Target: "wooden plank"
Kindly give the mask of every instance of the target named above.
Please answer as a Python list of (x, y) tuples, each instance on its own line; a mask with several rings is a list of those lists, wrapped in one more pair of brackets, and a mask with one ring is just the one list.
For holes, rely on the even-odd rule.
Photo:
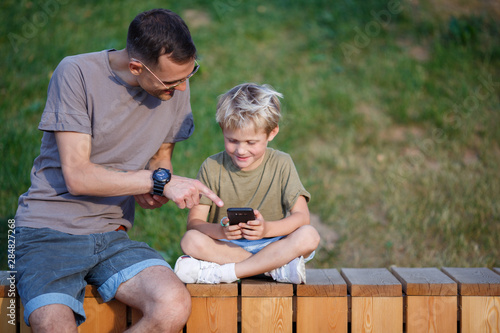
[(292, 297), (242, 297), (241, 313), (241, 329), (242, 333), (269, 332), (280, 332), (291, 333), (293, 328), (292, 319)]
[(432, 332), (457, 333), (457, 308), (458, 304), (457, 293), (457, 283), (445, 274), (436, 268), (406, 268), (392, 267), (392, 272), (401, 282), (403, 286), (403, 290), (407, 294), (405, 313), (407, 329), (407, 333), (420, 332)]
[(186, 333), (209, 332), (237, 332), (238, 324), (238, 283), (231, 283), (229, 284), (218, 284), (214, 285), (206, 284), (185, 284), (191, 295), (192, 305), (192, 309), (191, 314), (186, 325)]
[(457, 296), (407, 296), (406, 317), (406, 327), (407, 333), (429, 332), (450, 333), (457, 333), (457, 307), (458, 305)]
[(306, 269), (307, 280), (307, 284), (301, 284), (296, 286), (296, 295), (302, 297), (309, 296), (313, 297), (324, 296), (347, 296), (347, 284), (340, 274), (337, 269)]
[(341, 273), (347, 283), (348, 289), (352, 297), (366, 296), (389, 297), (402, 296), (402, 286), (398, 279), (385, 268), (342, 268)]
[(126, 330), (127, 326), (127, 309), (126, 305), (116, 300), (105, 303), (103, 303), (101, 298), (89, 297), (85, 297), (84, 304), (84, 310), (87, 318), (85, 322), (78, 327), (78, 333), (113, 332), (122, 332)]
[(417, 296), (429, 296), (433, 295), (450, 296), (457, 296), (457, 283), (448, 276), (436, 268), (409, 268), (393, 267), (391, 270), (393, 274), (397, 277), (402, 284), (403, 290), (407, 295)]
[(292, 299), (293, 293), (293, 285), (286, 283), (279, 283), (271, 280), (263, 279), (250, 279), (241, 279), (241, 329), (243, 333), (264, 332), (292, 332), (293, 322), (293, 303)]
[(192, 297), (192, 309), (191, 314), (186, 325), (186, 333), (222, 332), (236, 333), (238, 329), (238, 311), (237, 296), (233, 297)]
[(241, 279), (241, 297), (262, 297), (266, 296), (271, 297), (280, 297), (293, 296), (293, 284), (283, 283), (276, 282), (272, 280), (256, 279)]
[(500, 332), (500, 297), (496, 296), (466, 296), (461, 298), (462, 317), (460, 323), (462, 333), (493, 332)]
[(403, 298), (402, 297), (351, 297), (352, 309), (351, 332), (356, 333), (367, 332), (374, 333), (403, 332)]
[(297, 297), (297, 309), (296, 332), (299, 333), (324, 332), (339, 333), (343, 333), (347, 332), (348, 326), (348, 297), (327, 296), (329, 297), (320, 296), (318, 297)]
[(0, 271), (0, 332), (10, 333), (14, 333), (17, 331), (16, 327), (20, 319), (23, 320), (19, 316), (19, 308), (18, 304), (19, 300), (16, 296), (17, 296), (16, 291), (15, 280), (10, 272), (4, 271)]
[(222, 284), (217, 284), (213, 285), (209, 284), (186, 284), (186, 287), (190, 293), (192, 297), (211, 297), (209, 296), (225, 297), (238, 296), (238, 283), (230, 283), (228, 284), (224, 283)]
[[(19, 320), (18, 315), (18, 311), (16, 302), (16, 298), (4, 297), (0, 297), (0, 332), (4, 333), (15, 333), (16, 331), (17, 321)], [(14, 300), (14, 303), (11, 301)]]
[(458, 283), (458, 288), (460, 296), (500, 296), (500, 276), (487, 268), (459, 268), (443, 267), (442, 270), (445, 273)]
[(321, 332), (347, 332), (348, 322), (348, 311), (347, 284), (336, 269), (309, 269), (306, 271), (307, 277), (307, 284), (296, 285), (296, 329), (297, 333)]

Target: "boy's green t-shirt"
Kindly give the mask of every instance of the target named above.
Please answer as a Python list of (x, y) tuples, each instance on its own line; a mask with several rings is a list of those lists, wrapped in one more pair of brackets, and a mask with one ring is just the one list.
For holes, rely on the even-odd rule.
[(203, 163), (199, 170), (197, 178), (219, 196), (224, 202), (224, 207), (219, 208), (210, 200), (203, 196), (199, 203), (211, 206), (208, 222), (218, 223), (222, 217), (227, 216), (227, 208), (236, 207), (249, 207), (259, 210), (266, 221), (280, 220), (288, 215), (299, 196), (304, 196), (308, 202), (311, 197), (301, 182), (293, 162), (289, 154), (267, 147), (265, 158), (259, 167), (250, 171), (242, 171), (234, 166), (228, 154), (224, 151), (209, 157)]

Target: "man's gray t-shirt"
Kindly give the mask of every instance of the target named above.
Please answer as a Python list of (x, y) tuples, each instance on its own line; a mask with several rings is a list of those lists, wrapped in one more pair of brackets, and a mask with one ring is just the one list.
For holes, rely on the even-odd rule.
[(118, 77), (110, 68), (108, 53), (113, 51), (105, 51), (85, 54), (64, 58), (56, 69), (49, 84), (47, 102), (38, 128), (44, 132), (42, 139), (40, 154), (35, 160), (31, 173), (31, 188), (20, 197), (18, 210), (16, 216), (16, 225), (20, 227), (49, 228), (72, 234), (86, 234), (112, 231), (122, 225), (129, 229), (133, 224), (135, 205), (133, 196), (104, 197), (84, 196), (73, 196), (68, 192), (62, 172), (54, 131), (73, 131), (91, 135), (92, 143), (90, 161), (97, 164), (129, 171), (144, 169), (151, 158), (158, 150), (163, 143), (173, 143), (187, 139), (193, 132), (194, 126), (189, 97), (189, 83), (185, 91), (176, 90), (174, 95), (169, 101), (163, 101), (150, 95), (140, 87), (130, 86)]

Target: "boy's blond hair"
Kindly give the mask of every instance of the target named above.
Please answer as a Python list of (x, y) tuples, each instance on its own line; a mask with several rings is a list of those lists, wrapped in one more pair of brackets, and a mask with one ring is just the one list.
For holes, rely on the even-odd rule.
[(279, 98), (283, 97), (281, 93), (276, 92), (270, 85), (258, 85), (254, 83), (244, 83), (233, 88), (219, 97), (216, 114), (216, 120), (223, 129), (239, 129), (248, 126), (250, 121), (254, 123), (255, 130), (262, 129), (269, 135), (273, 129), (277, 127), (281, 116), (281, 108)]

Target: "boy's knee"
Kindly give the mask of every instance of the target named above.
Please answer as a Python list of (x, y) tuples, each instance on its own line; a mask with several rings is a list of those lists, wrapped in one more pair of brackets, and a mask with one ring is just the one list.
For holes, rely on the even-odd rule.
[(301, 243), (307, 248), (306, 250), (310, 252), (315, 251), (318, 246), (320, 242), (320, 236), (316, 229), (313, 226), (309, 225), (305, 225), (300, 228), (303, 234), (301, 236)]
[(180, 244), (181, 248), (185, 254), (190, 255), (197, 252), (198, 251), (203, 248), (202, 243), (202, 239), (204, 235), (200, 232), (196, 230), (188, 230), (185, 234), (181, 240)]

